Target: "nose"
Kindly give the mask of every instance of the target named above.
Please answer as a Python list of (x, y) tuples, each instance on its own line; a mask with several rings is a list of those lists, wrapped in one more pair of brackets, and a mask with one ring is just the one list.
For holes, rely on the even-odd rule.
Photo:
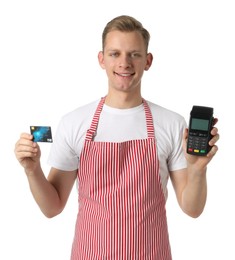
[(131, 59), (129, 55), (128, 54), (124, 54), (119, 57), (120, 58), (119, 61), (119, 67), (122, 67), (127, 68), (131, 66)]

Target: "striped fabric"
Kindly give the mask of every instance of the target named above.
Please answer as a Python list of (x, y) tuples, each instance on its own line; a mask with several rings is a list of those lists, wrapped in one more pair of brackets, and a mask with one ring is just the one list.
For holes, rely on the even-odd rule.
[(143, 140), (132, 140), (120, 143), (96, 142), (93, 140), (95, 135), (105, 98), (102, 98), (97, 108), (90, 128), (87, 132), (84, 146), (80, 158), (80, 167), (78, 172), (79, 192), (79, 208), (71, 256), (71, 260), (171, 260), (171, 255), (168, 234), (165, 206), (165, 199), (161, 186), (160, 177), (158, 173), (158, 163), (152, 116), (149, 108), (147, 102), (143, 100), (146, 116), (148, 138)]

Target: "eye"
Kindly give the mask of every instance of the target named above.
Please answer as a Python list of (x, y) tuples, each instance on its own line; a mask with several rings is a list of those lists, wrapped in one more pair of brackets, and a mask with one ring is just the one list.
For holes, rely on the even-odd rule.
[(112, 57), (118, 57), (119, 55), (119, 53), (117, 52), (111, 52), (109, 55)]
[(142, 55), (138, 52), (133, 52), (132, 54), (131, 52), (131, 57), (134, 58), (142, 57), (140, 56)]

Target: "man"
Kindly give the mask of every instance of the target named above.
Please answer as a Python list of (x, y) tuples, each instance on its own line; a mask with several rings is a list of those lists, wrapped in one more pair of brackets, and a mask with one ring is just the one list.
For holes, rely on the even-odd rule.
[(99, 65), (106, 71), (108, 79), (108, 88), (107, 95), (100, 99), (73, 111), (64, 116), (59, 124), (49, 157), (48, 163), (52, 166), (47, 179), (40, 165), (40, 146), (32, 140), (33, 136), (24, 132), (15, 146), (15, 153), (16, 157), (25, 170), (33, 196), (43, 213), (48, 217), (53, 217), (62, 212), (76, 179), (78, 179), (79, 199), (79, 208), (72, 251), (70, 259), (123, 259), (147, 259), (168, 260), (172, 259), (168, 234), (165, 206), (167, 195), (167, 181), (170, 176), (180, 206), (185, 213), (192, 217), (198, 217), (202, 212), (205, 206), (207, 189), (206, 174), (207, 165), (216, 153), (218, 149), (215, 144), (219, 138), (218, 130), (214, 126), (211, 132), (213, 137), (209, 143), (212, 148), (207, 156), (194, 156), (186, 153), (187, 132), (185, 120), (178, 114), (145, 100), (141, 95), (141, 80), (144, 72), (151, 67), (153, 56), (148, 52), (149, 34), (139, 21), (129, 16), (119, 16), (110, 21), (106, 26), (103, 32), (103, 50), (98, 53)]

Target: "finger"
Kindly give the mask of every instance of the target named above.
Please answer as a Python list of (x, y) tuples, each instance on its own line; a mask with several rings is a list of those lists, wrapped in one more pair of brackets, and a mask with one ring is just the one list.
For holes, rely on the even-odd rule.
[(188, 129), (186, 128), (183, 133), (183, 149), (186, 149), (188, 134)]
[(218, 120), (218, 118), (214, 118), (213, 122), (213, 126), (217, 124)]
[(15, 147), (15, 153), (17, 158), (28, 157), (32, 157), (36, 155), (38, 151), (38, 147), (26, 146), (19, 145)]
[(212, 146), (214, 146), (217, 141), (219, 140), (220, 136), (221, 135), (217, 134), (214, 136), (213, 137), (209, 142), (209, 145)]
[(33, 142), (32, 137), (32, 135), (26, 134), (27, 135), (22, 134), (23, 137), (22, 137), (17, 141), (16, 146), (21, 146), (19, 145), (24, 146), (36, 147), (37, 145), (37, 143)]
[(212, 157), (218, 152), (218, 148), (215, 144), (211, 149), (207, 155), (207, 157)]
[(20, 162), (27, 158), (33, 158), (37, 157), (37, 153), (27, 152), (20, 152), (16, 154), (16, 157), (19, 162)]
[(15, 150), (14, 151), (17, 158), (18, 159), (22, 159), (24, 157), (33, 157), (37, 154), (38, 150), (37, 144), (32, 142), (25, 139), (21, 139), (16, 143), (15, 148)]
[(183, 139), (187, 139), (188, 135), (188, 128), (185, 128), (183, 134)]
[(213, 135), (216, 135), (218, 132), (218, 128), (214, 127), (213, 127), (211, 131), (212, 136)]
[(32, 140), (33, 139), (33, 135), (32, 135), (28, 133), (21, 133), (20, 138), (21, 140), (22, 138), (25, 139)]

